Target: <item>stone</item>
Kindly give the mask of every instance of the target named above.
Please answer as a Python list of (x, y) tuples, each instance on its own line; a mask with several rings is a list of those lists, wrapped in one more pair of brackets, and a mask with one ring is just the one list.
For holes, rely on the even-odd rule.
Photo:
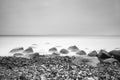
[(64, 54), (68, 54), (70, 52), (66, 49), (62, 49), (61, 48), (60, 53)]
[(96, 57), (98, 55), (97, 52), (98, 51), (93, 50), (95, 51), (93, 51), (89, 53), (88, 52), (88, 56), (92, 57)]
[(24, 53), (33, 53), (34, 52), (32, 47), (29, 47), (22, 52)]
[(74, 45), (74, 46), (67, 47), (69, 48), (67, 49), (73, 52), (75, 52), (79, 50), (79, 48), (78, 47)]
[(21, 53), (16, 53), (12, 56), (17, 57), (23, 57), (23, 54)]
[(53, 52), (57, 52), (57, 48), (55, 47), (51, 48), (50, 47), (49, 52), (55, 53)]
[(86, 52), (83, 50), (81, 50), (75, 53), (78, 55), (86, 55)]
[(107, 53), (112, 56), (112, 57), (116, 59), (120, 62), (120, 50), (113, 50)]
[(116, 59), (112, 58), (109, 58), (104, 60), (102, 61), (106, 63), (111, 63), (118, 62)]
[(110, 58), (111, 58), (111, 57), (106, 50), (100, 50), (100, 51), (98, 55), (99, 56), (97, 56), (100, 61), (103, 60)]
[(18, 53), (23, 51), (25, 49), (22, 47), (18, 47), (16, 48), (15, 48), (11, 50), (10, 49), (10, 53)]

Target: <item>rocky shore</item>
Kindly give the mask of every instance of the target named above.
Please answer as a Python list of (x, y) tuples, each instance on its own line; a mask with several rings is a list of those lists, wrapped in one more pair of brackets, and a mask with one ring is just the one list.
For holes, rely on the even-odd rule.
[[(64, 49), (59, 50), (55, 47), (53, 47), (48, 50), (51, 54), (45, 55), (43, 55), (38, 52), (34, 52), (33, 48), (32, 47), (28, 47), (27, 49), (22, 48), (24, 47), (15, 48), (11, 50), (10, 51), (11, 54), (13, 54), (13, 56), (1, 56), (0, 59), (0, 80), (120, 80), (120, 50), (112, 50), (108, 52), (108, 51), (101, 49), (99, 52), (94, 50), (88, 53), (85, 52), (87, 51), (81, 50), (76, 46), (74, 44), (73, 46), (69, 46), (67, 49), (63, 48)], [(76, 55), (73, 55), (69, 56), (69, 53), (73, 53)]]

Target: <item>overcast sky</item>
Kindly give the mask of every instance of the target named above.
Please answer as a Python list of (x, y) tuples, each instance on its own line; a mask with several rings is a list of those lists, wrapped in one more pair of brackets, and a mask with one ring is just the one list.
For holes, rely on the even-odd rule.
[(120, 35), (120, 0), (0, 0), (0, 35)]

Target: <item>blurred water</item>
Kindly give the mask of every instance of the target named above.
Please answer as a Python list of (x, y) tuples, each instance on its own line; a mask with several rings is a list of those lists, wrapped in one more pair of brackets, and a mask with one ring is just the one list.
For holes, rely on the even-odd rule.
[(48, 51), (49, 48), (53, 47), (57, 47), (58, 49), (59, 50), (63, 48), (66, 48), (66, 50), (69, 46), (74, 45), (78, 46), (81, 50), (85, 50), (87, 52), (94, 50), (100, 51), (98, 50), (103, 49), (104, 49), (108, 51), (112, 50), (116, 48), (120, 48), (120, 37), (102, 37), (96, 36), (98, 37), (90, 36), (74, 36), (76, 37), (70, 36), (59, 36), (61, 37), (53, 36), (0, 36), (0, 56), (5, 56), (12, 55), (8, 52), (12, 49), (18, 47), (22, 47), (26, 48), (30, 46), (34, 47), (34, 51), (36, 52), (40, 52), (42, 54), (49, 54)]

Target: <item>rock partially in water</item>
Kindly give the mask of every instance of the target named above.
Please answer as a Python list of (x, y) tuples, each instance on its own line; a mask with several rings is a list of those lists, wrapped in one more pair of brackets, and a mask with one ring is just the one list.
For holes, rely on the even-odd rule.
[(79, 50), (79, 48), (78, 47), (74, 45), (74, 46), (67, 47), (69, 48), (67, 49), (73, 52), (75, 52)]
[(83, 50), (81, 50), (75, 53), (78, 55), (86, 55), (86, 52)]
[(17, 57), (22, 57), (25, 56), (21, 53), (16, 53), (12, 56)]
[(93, 50), (95, 51), (93, 51), (89, 53), (88, 52), (88, 56), (92, 57), (96, 57), (98, 55), (97, 52), (98, 51)]
[(15, 48), (11, 50), (10, 49), (10, 53), (18, 53), (23, 51), (25, 49), (22, 47), (18, 47), (16, 48)]
[(53, 47), (49, 49), (49, 52), (56, 53), (57, 52), (57, 48), (55, 47)]
[(66, 49), (61, 49), (60, 52), (62, 54), (68, 54), (70, 52)]
[(100, 53), (99, 51), (98, 57), (100, 61), (103, 60), (110, 58), (111, 58), (111, 57), (106, 50), (100, 50)]
[(108, 54), (115, 58), (116, 59), (120, 62), (120, 50), (113, 50), (108, 53)]
[(53, 52), (52, 55), (55, 56), (59, 56), (60, 54), (56, 52)]
[(34, 52), (32, 47), (29, 47), (22, 52), (24, 53), (33, 53)]
[(39, 53), (32, 53), (34, 54), (29, 54), (29, 58), (36, 59), (34, 58), (39, 58), (40, 54), (39, 56)]

